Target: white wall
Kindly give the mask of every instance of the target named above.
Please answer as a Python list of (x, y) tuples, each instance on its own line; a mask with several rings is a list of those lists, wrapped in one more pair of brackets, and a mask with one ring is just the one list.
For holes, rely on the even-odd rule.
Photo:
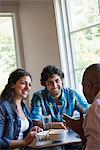
[[(49, 64), (51, 64), (55, 65), (59, 67), (61, 66), (60, 61), (60, 57), (57, 39), (56, 27), (55, 22), (55, 18), (54, 13), (53, 4), (52, 0), (4, 0), (0, 0), (0, 11), (3, 12), (11, 12), (15, 14), (16, 14), (16, 21), (14, 21), (16, 27), (17, 24), (18, 28), (15, 27), (14, 30), (15, 37), (17, 36), (17, 38), (15, 38), (16, 44), (17, 54), (18, 67), (26, 68), (31, 74), (33, 79), (32, 90), (30, 96), (30, 100), (33, 92), (34, 91), (39, 89), (43, 87), (40, 84), (40, 75), (42, 71), (43, 67), (44, 67)], [(20, 2), (20, 3), (17, 2), (21, 1)]]
[(53, 64), (59, 67), (60, 67), (60, 60), (58, 47), (56, 31), (55, 20), (52, 0), (40, 0), (36, 1), (31, 1), (27, 2), (23, 1), (20, 3), (19, 12), (21, 27), (23, 43), (23, 48), (25, 60), (25, 66), (28, 71), (32, 74), (33, 80), (33, 90), (36, 90), (42, 88), (40, 84), (40, 74), (44, 66), (48, 65), (49, 64)]

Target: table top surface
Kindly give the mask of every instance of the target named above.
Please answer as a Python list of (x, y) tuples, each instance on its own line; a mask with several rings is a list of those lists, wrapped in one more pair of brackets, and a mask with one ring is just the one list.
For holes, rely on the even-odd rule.
[(65, 140), (61, 141), (56, 141), (46, 140), (36, 141), (38, 140), (33, 140), (33, 141), (29, 146), (33, 148), (45, 148), (50, 147), (63, 145), (67, 144), (76, 143), (80, 143), (81, 141), (80, 137), (76, 132), (72, 131), (66, 133), (66, 137)]

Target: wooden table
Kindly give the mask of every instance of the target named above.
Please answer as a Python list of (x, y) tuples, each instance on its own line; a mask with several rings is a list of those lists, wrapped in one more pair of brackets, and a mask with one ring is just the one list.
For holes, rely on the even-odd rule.
[(33, 142), (29, 145), (30, 147), (38, 149), (43, 148), (48, 148), (49, 147), (50, 148), (51, 147), (64, 145), (74, 143), (80, 143), (81, 141), (81, 140), (78, 134), (73, 131), (69, 132), (67, 132), (66, 135), (66, 139), (63, 141), (59, 141), (55, 142), (50, 140), (43, 141), (39, 141), (33, 140)]

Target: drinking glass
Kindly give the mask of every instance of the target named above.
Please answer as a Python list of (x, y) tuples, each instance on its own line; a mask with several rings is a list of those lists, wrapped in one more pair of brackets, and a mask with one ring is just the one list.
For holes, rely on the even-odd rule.
[(51, 129), (52, 127), (52, 119), (51, 115), (44, 115), (43, 118), (43, 124), (44, 130)]

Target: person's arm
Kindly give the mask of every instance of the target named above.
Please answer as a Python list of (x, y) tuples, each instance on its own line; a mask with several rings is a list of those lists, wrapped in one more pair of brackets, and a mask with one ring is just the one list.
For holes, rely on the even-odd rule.
[(37, 132), (33, 131), (29, 132), (29, 133), (25, 139), (19, 140), (11, 140), (10, 145), (9, 143), (9, 148), (19, 148), (24, 147), (30, 144), (36, 137), (37, 136), (35, 136)]
[[(5, 136), (4, 133), (7, 128), (6, 121), (6, 117), (7, 115), (5, 106), (1, 104), (0, 107), (0, 149), (3, 150), (1, 149), (6, 149), (13, 148), (22, 147), (26, 146), (27, 142), (26, 144), (27, 140), (23, 139), (25, 140), (10, 140), (12, 139), (8, 136)], [(30, 136), (29, 134), (27, 138), (31, 139), (30, 140), (30, 141), (28, 139), (28, 142), (30, 142), (33, 140), (34, 136), (34, 134), (30, 133)]]
[(79, 112), (81, 109), (83, 113), (86, 113), (90, 107), (91, 106), (84, 97), (80, 95), (77, 91), (74, 91), (74, 94), (75, 98), (74, 96), (76, 103), (76, 108)]
[(33, 125), (39, 126), (39, 127), (43, 128), (43, 117), (42, 112), (43, 110), (41, 109), (43, 109), (41, 105), (41, 100), (42, 96), (40, 99), (40, 96), (36, 93), (34, 93), (31, 101), (31, 118), (33, 122)]
[(42, 128), (45, 130), (46, 129), (52, 129), (50, 128), (55, 129), (67, 129), (66, 124), (62, 122), (54, 122), (48, 123), (46, 126), (42, 124), (44, 123), (40, 121), (33, 121), (33, 124)]
[(4, 136), (3, 135), (4, 131), (6, 127), (5, 128), (6, 124), (6, 110), (4, 106), (0, 103), (0, 149), (4, 149), (5, 148), (6, 150), (9, 146), (9, 144), (11, 140)]
[(46, 126), (42, 124), (44, 123), (40, 121), (33, 121), (33, 124), (40, 127), (44, 129), (52, 129), (50, 128), (55, 129), (67, 129), (66, 124), (62, 122), (54, 122), (48, 123)]
[(83, 143), (86, 143), (86, 137), (84, 136), (84, 132), (82, 127), (83, 121), (83, 114), (81, 110), (80, 115), (80, 119), (79, 120), (75, 120), (65, 114), (63, 114), (63, 118), (66, 122), (66, 126), (67, 126), (73, 130), (80, 135), (80, 139), (81, 138)]
[(40, 128), (44, 128), (43, 122), (41, 121), (39, 121), (33, 120), (33, 124), (36, 126), (39, 126)]
[(51, 127), (49, 128), (58, 129), (67, 129), (66, 124), (63, 122), (52, 122), (49, 126)]
[(24, 147), (28, 145), (36, 138), (36, 134), (39, 132), (44, 131), (42, 129), (37, 126), (34, 126), (25, 138), (21, 140), (11, 140), (10, 145), (9, 143), (9, 148), (19, 148)]

